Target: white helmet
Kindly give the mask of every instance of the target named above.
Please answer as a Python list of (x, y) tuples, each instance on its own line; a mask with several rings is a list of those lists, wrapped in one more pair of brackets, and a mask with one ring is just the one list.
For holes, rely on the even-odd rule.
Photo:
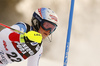
[(48, 8), (40, 8), (36, 10), (33, 14), (32, 21), (31, 19), (32, 25), (32, 26), (37, 32), (39, 30), (40, 26), (45, 30), (50, 30), (50, 34), (55, 31), (56, 27), (57, 27), (58, 19), (57, 14), (56, 16), (55, 12)]

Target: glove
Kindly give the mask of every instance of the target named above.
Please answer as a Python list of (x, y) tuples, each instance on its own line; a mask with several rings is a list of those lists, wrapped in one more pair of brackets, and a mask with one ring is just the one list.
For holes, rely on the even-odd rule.
[(39, 33), (35, 31), (29, 31), (28, 33), (20, 34), (20, 43), (32, 42), (41, 43), (42, 41), (42, 35)]

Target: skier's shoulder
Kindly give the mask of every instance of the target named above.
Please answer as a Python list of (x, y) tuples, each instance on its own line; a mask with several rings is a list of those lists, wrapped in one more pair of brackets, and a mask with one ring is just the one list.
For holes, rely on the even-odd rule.
[(16, 25), (20, 27), (20, 31), (21, 30), (23, 29), (25, 33), (26, 32), (30, 31), (30, 25), (24, 22), (18, 22), (14, 25)]
[(30, 25), (24, 22), (18, 22), (14, 25), (18, 25), (20, 27), (25, 28), (30, 27)]

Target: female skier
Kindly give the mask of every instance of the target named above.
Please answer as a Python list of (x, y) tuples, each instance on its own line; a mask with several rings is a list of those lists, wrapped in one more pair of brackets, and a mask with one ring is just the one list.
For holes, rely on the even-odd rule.
[(28, 62), (27, 66), (38, 66), (39, 59), (41, 55), (43, 49), (42, 44), (42, 39), (44, 39), (50, 35), (56, 30), (57, 26), (58, 18), (54, 11), (50, 10), (52, 9), (46, 8), (39, 8), (33, 13), (31, 21), (31, 26), (26, 23), (22, 22), (19, 22), (12, 26), (10, 27), (12, 28), (20, 31), (24, 33), (19, 33), (13, 30), (6, 28), (2, 30), (1, 29), (0, 36), (0, 66), (5, 66), (9, 63), (16, 62), (24, 61), (22, 60), (28, 59)]

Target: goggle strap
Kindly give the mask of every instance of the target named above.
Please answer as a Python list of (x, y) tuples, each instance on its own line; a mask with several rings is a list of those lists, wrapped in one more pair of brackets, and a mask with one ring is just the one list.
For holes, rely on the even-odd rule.
[(42, 18), (37, 14), (34, 12), (33, 16), (38, 20), (41, 22), (42, 22)]

